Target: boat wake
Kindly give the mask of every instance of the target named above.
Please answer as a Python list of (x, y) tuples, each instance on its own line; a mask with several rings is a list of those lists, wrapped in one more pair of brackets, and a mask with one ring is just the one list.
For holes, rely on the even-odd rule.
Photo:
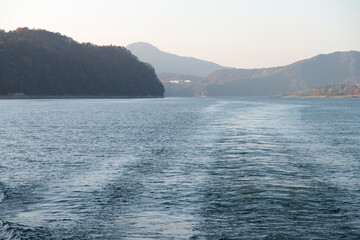
[(3, 190), (3, 185), (0, 181), (0, 203), (2, 203), (5, 197), (4, 188)]

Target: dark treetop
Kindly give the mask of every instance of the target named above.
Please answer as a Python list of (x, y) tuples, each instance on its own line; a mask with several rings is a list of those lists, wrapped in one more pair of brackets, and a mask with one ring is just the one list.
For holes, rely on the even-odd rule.
[(163, 96), (164, 88), (158, 79), (151, 65), (141, 62), (124, 47), (114, 46), (98, 46), (88, 43), (81, 44), (68, 37), (43, 30), (31, 30), (27, 28), (18, 28), (17, 30), (7, 32), (0, 30), (0, 95), (13, 95), (46, 96), (119, 96), (130, 97)]

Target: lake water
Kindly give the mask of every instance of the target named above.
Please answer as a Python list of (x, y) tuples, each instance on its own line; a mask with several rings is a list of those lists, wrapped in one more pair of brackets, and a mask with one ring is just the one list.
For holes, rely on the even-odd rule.
[(360, 239), (360, 99), (255, 99), (168, 98), (164, 99), (94, 99), (32, 100), (0, 100), (0, 239)]

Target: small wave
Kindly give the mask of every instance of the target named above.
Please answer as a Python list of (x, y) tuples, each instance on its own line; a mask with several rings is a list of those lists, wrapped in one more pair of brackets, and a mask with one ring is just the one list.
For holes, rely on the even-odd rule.
[(1, 183), (0, 181), (0, 203), (2, 203), (5, 198), (5, 195), (2, 184)]
[[(3, 240), (20, 240), (20, 239), (15, 233), (14, 227), (13, 229), (10, 224), (1, 220), (0, 221), (0, 239)], [(0, 181), (0, 204), (4, 202), (5, 196), (4, 187), (2, 183)]]
[(0, 203), (2, 203), (5, 197), (5, 195), (0, 189)]
[(9, 224), (9, 223), (4, 222), (0, 220), (0, 239), (13, 240), (20, 240), (20, 238), (16, 235), (14, 230)]

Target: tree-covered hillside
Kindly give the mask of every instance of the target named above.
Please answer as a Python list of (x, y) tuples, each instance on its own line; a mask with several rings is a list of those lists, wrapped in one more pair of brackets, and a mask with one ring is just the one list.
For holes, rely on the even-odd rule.
[(360, 85), (346, 86), (348, 85), (341, 84), (340, 85), (328, 86), (321, 87), (310, 90), (306, 90), (297, 92), (293, 94), (288, 95), (284, 94), (279, 96), (300, 97), (360, 97)]
[(337, 52), (329, 54), (321, 54), (309, 59), (302, 60), (289, 65), (270, 68), (248, 69), (225, 69), (216, 71), (199, 81), (192, 81), (188, 84), (178, 84), (162, 80), (165, 86), (167, 96), (209, 96), (213, 97), (220, 96), (238, 96), (242, 97), (247, 96), (275, 96), (281, 93), (290, 94), (300, 91), (307, 91), (327, 85), (331, 86), (344, 84), (349, 87), (360, 84), (360, 52), (356, 51), (348, 51), (346, 52)]
[(68, 37), (43, 30), (31, 30), (27, 28), (19, 28), (15, 31), (7, 32), (0, 30), (0, 95), (7, 95), (22, 94), (32, 96), (126, 96), (130, 97), (137, 96), (163, 96), (164, 88), (155, 73), (153, 67), (148, 64), (141, 62), (124, 47), (114, 46), (98, 46), (88, 43), (81, 44)]
[(272, 96), (281, 93), (293, 93), (299, 91), (309, 90), (323, 86), (344, 84), (350, 86), (357, 84), (360, 78), (360, 52), (354, 51), (349, 51), (345, 52), (337, 52), (329, 54), (321, 54), (309, 59), (302, 60), (286, 66), (280, 67), (256, 69), (241, 69), (219, 70), (209, 75), (204, 82), (206, 83), (198, 88), (202, 88), (202, 93), (207, 96)]

